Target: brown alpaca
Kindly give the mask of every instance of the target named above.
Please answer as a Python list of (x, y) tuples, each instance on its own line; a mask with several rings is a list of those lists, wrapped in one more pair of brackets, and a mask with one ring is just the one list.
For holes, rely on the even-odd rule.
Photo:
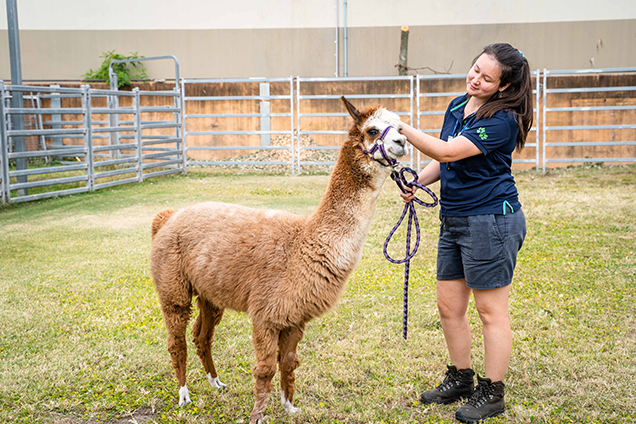
[[(194, 205), (178, 211), (168, 210), (156, 214), (152, 226), (151, 270), (168, 334), (168, 348), (179, 385), (179, 402), (181, 406), (190, 402), (186, 381), (186, 329), (191, 313), (192, 297), (196, 296), (199, 313), (192, 330), (197, 351), (211, 384), (218, 388), (226, 387), (220, 381), (211, 356), (211, 344), (215, 327), (219, 323), (226, 308), (248, 313), (253, 325), (252, 338), (256, 356), (254, 368), (256, 402), (250, 418), (250, 424), (260, 423), (272, 390), (271, 382), (279, 362), (282, 404), (290, 414), (298, 411), (293, 406), (295, 370), (300, 364), (296, 349), (303, 336), (306, 323), (333, 307), (340, 297), (349, 276), (359, 262), (381, 187), (391, 170), (367, 154), (372, 143), (383, 143), (388, 157), (396, 159), (406, 154), (406, 138), (399, 133), (400, 117), (379, 106), (360, 112), (342, 97), (354, 123), (341, 150), (327, 188), (316, 211), (308, 216), (298, 216), (282, 211), (256, 210), (236, 205), (210, 202)], [(384, 142), (377, 139), (385, 131)], [(382, 160), (378, 150), (373, 157)]]

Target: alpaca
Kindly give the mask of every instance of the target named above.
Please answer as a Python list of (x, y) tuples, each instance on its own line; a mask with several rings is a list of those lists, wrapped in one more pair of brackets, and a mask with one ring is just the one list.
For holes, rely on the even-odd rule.
[[(247, 312), (252, 322), (252, 338), (256, 359), (254, 367), (256, 401), (250, 419), (251, 424), (263, 423), (265, 409), (272, 391), (271, 381), (279, 365), (282, 403), (288, 414), (298, 411), (293, 405), (295, 370), (300, 364), (296, 349), (304, 334), (306, 323), (333, 307), (339, 299), (349, 276), (361, 259), (364, 241), (368, 233), (380, 190), (391, 170), (387, 165), (406, 154), (406, 138), (399, 133), (400, 119), (396, 114), (379, 106), (360, 112), (342, 96), (346, 107), (354, 122), (341, 149), (327, 188), (316, 211), (308, 216), (299, 216), (283, 211), (251, 209), (237, 205), (209, 202), (194, 205), (181, 210), (166, 210), (156, 215), (152, 224), (151, 270), (168, 334), (168, 348), (179, 385), (179, 406), (190, 402), (186, 379), (186, 329), (191, 313), (192, 298), (196, 296), (199, 313), (192, 330), (196, 349), (211, 385), (218, 388), (226, 387), (219, 379), (211, 354), (211, 345), (215, 327), (221, 320), (225, 309)], [(368, 149), (373, 145), (382, 145), (382, 149)]]

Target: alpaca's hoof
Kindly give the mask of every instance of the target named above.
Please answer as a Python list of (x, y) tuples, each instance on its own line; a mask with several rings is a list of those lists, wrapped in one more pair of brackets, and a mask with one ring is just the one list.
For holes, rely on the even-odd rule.
[(187, 404), (191, 403), (191, 400), (189, 396), (189, 392), (187, 386), (188, 385), (185, 385), (179, 389), (179, 406), (182, 407), (186, 405)]
[(299, 408), (295, 408), (290, 401), (286, 399), (284, 392), (281, 392), (281, 403), (283, 407), (287, 412), (288, 414), (292, 415), (297, 413), (301, 410)]
[(218, 376), (213, 378), (210, 373), (209, 375), (208, 373), (207, 378), (210, 384), (214, 387), (218, 389), (223, 389), (227, 387), (227, 385), (223, 383), (219, 380)]

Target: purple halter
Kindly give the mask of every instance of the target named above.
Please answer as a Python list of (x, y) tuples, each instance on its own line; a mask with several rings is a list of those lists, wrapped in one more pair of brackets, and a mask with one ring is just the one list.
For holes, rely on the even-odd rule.
[[(382, 133), (376, 140), (370, 149), (366, 152), (360, 145), (359, 147), (362, 151), (372, 159), (381, 164), (385, 166), (395, 167), (399, 164), (397, 160), (389, 157), (384, 147), (383, 143), (378, 143), (378, 140), (383, 141), (390, 130), (394, 128), (393, 126), (387, 126)], [(375, 152), (379, 150), (383, 160), (386, 161), (386, 165), (374, 157)]]

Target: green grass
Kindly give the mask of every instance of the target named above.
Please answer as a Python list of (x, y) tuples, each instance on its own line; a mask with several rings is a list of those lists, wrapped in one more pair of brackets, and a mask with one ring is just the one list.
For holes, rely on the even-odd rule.
[[(181, 207), (209, 199), (308, 214), (316, 207), (329, 177), (217, 173), (200, 170), (185, 176), (172, 176), (87, 194), (13, 205), (0, 209), (0, 422), (82, 423), (177, 422), (248, 423), (253, 401), (251, 326), (246, 316), (228, 310), (215, 335), (214, 358), (227, 389), (220, 392), (210, 387), (191, 343), (189, 347), (188, 382), (193, 403), (184, 409), (177, 406), (177, 384), (169, 361), (162, 319), (149, 271), (150, 223), (154, 214), (167, 207)], [(551, 171), (545, 175), (522, 171), (515, 174), (528, 223), (528, 236), (520, 255), (511, 294), (513, 354), (506, 382), (507, 413), (489, 423), (636, 423), (636, 167), (590, 167)], [(297, 372), (296, 406), (301, 408), (300, 414), (289, 418), (275, 395), (266, 410), (273, 423), (453, 423), (456, 405), (419, 405), (419, 393), (439, 383), (448, 360), (435, 304), (435, 261), (438, 211), (418, 207), (422, 233), (421, 249), (411, 263), (409, 340), (401, 339), (403, 266), (388, 263), (381, 252), (385, 237), (399, 217), (403, 206), (393, 182), (386, 182), (361, 262), (352, 276), (340, 303), (329, 313), (309, 323), (299, 350), (302, 363)], [(476, 371), (484, 371), (480, 321), (471, 301), (469, 316), (474, 336), (473, 360)], [(403, 248), (398, 238), (392, 246), (392, 256), (399, 258)]]

